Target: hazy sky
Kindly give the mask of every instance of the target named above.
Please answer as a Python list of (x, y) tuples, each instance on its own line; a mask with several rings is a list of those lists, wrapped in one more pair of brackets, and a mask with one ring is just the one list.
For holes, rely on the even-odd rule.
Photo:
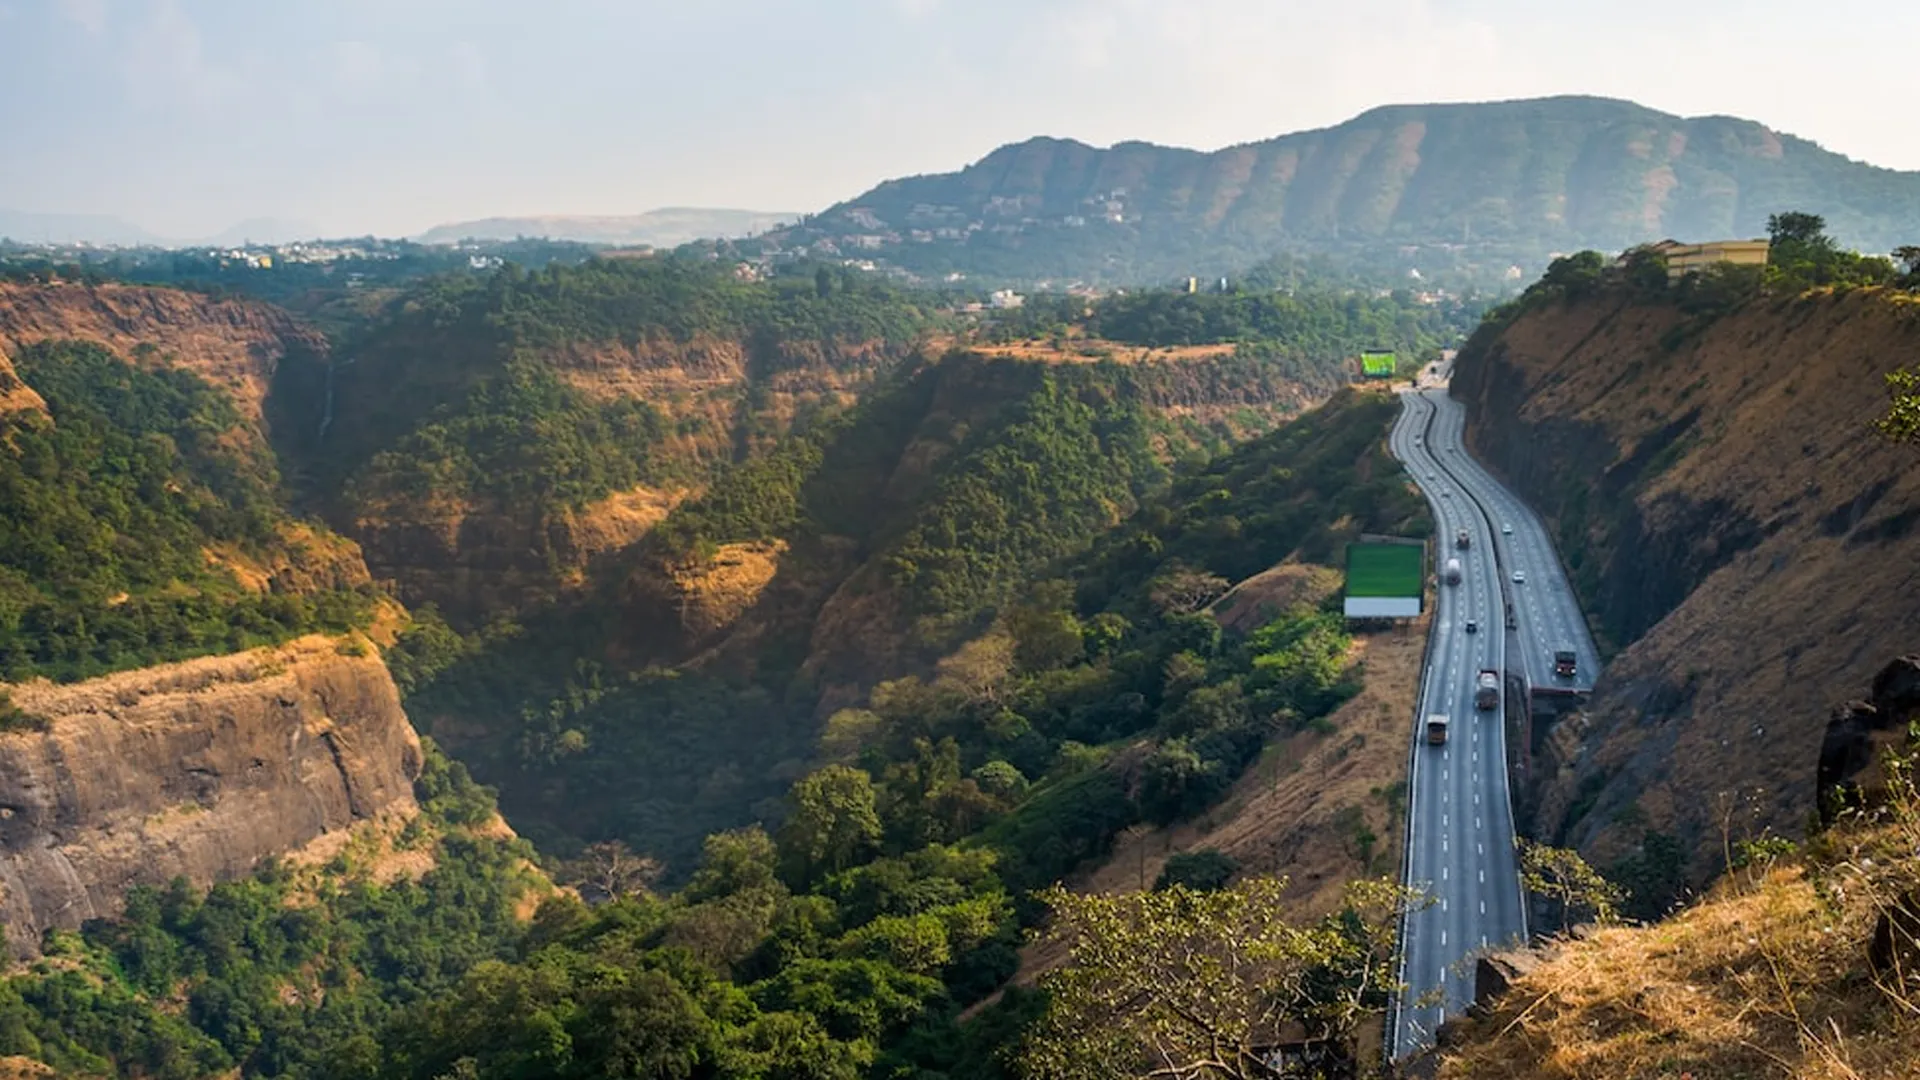
[(1879, 165), (1920, 170), (1920, 122), (1912, 110), (1914, 44), (1920, 41), (1920, 4), (1890, 0), (1604, 0), (571, 0), (0, 0), (0, 208), (116, 214), (166, 236), (206, 235), (254, 215), (311, 221), (328, 233), (408, 234), (445, 220), (526, 213), (629, 213), (669, 204), (812, 211), (891, 176), (956, 169), (1004, 143), (1043, 133), (1103, 144), (1132, 138), (1208, 149), (1336, 123), (1377, 104), (1586, 93), (1623, 97), (1677, 113), (1745, 116)]

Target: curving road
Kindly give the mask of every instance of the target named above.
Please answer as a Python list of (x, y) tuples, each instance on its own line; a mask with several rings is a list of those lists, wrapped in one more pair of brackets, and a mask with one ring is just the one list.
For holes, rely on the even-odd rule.
[[(1441, 390), (1416, 389), (1403, 395), (1403, 412), (1389, 443), (1432, 504), (1437, 530), (1435, 574), (1449, 558), (1460, 558), (1464, 577), (1458, 587), (1440, 583), (1411, 756), (1408, 836), (1403, 878), (1433, 896), (1433, 904), (1409, 915), (1403, 929), (1400, 976), (1406, 988), (1391, 1017), (1389, 1054), (1397, 1058), (1430, 1044), (1438, 1024), (1472, 1002), (1472, 953), (1526, 937), (1524, 902), (1519, 880), (1506, 766), (1503, 680), (1501, 708), (1477, 711), (1473, 705), (1474, 678), (1481, 668), (1526, 675), (1529, 686), (1589, 687), (1599, 659), (1541, 519), (1470, 459), (1464, 448), (1464, 409)], [(1424, 719), (1433, 712), (1451, 717), (1449, 739), (1440, 746), (1425, 743)], [(1574, 680), (1553, 678), (1553, 651), (1572, 647), (1579, 657)], [(1470, 532), (1470, 548), (1459, 551), (1453, 541), (1462, 527)], [(1505, 603), (1514, 604), (1515, 630), (1506, 628)], [(1515, 569), (1524, 573), (1524, 584), (1510, 581)], [(1470, 619), (1479, 626), (1476, 634), (1464, 629)]]
[[(1529, 686), (1589, 690), (1599, 665), (1598, 653), (1578, 603), (1544, 523), (1528, 505), (1491, 476), (1464, 449), (1465, 407), (1438, 392), (1421, 395), (1437, 410), (1428, 443), (1467, 492), (1493, 518), (1496, 528), (1511, 527), (1513, 533), (1498, 536), (1498, 557), (1516, 608), (1518, 647), (1510, 657), (1510, 667), (1527, 676)], [(1577, 656), (1576, 675), (1570, 680), (1553, 675), (1553, 653), (1558, 649), (1573, 649)], [(1524, 574), (1525, 583), (1510, 582), (1514, 571)]]

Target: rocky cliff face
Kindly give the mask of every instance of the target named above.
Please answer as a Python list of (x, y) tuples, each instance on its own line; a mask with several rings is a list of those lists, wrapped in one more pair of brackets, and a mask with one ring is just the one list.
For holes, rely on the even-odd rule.
[[(278, 307), (245, 299), (220, 299), (181, 290), (130, 285), (68, 283), (33, 285), (0, 282), (0, 354), (41, 340), (72, 339), (97, 343), (132, 361), (150, 357), (193, 372), (230, 392), (243, 416), (257, 424), (277, 364), (292, 351), (325, 352), (326, 342), (319, 333)], [(6, 408), (11, 370), (0, 355), (0, 408)]]
[(1534, 311), (1462, 351), (1453, 391), (1468, 404), (1473, 450), (1547, 516), (1604, 647), (1616, 650), (1588, 709), (1536, 738), (1529, 790), (1515, 793), (1532, 808), (1535, 835), (1578, 845), (1603, 865), (1643, 855), (1654, 834), (1675, 838), (1693, 880), (1719, 869), (1723, 825), (1737, 838), (1766, 829), (1797, 835), (1812, 809), (1826, 704), (1871, 679), (1886, 655), (1920, 641), (1920, 458), (1874, 438), (1867, 424), (1884, 409), (1882, 374), (1920, 351), (1920, 306), (1911, 297), (1862, 292), (1759, 301), (1716, 319), (1604, 296)]
[(415, 812), (412, 784), (421, 767), (421, 749), (382, 661), (326, 638), (310, 636), (282, 647), (138, 670), (62, 687), (43, 682), (8, 687), (13, 703), (29, 717), (0, 736), (0, 914), (4, 915), (7, 948), (16, 956), (32, 955), (45, 931), (119, 912), (127, 888), (185, 877), (200, 886), (246, 873), (264, 859), (284, 855), (359, 821)]

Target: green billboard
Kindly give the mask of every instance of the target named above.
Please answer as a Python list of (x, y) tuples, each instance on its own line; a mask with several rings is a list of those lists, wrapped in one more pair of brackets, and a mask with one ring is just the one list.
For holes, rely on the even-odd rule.
[(1368, 351), (1361, 354), (1361, 367), (1363, 378), (1393, 378), (1397, 367), (1397, 357), (1392, 351)]
[(1355, 618), (1384, 617), (1412, 617), (1420, 613), (1425, 573), (1426, 547), (1418, 541), (1363, 543), (1348, 544), (1346, 554), (1346, 573), (1345, 615)]

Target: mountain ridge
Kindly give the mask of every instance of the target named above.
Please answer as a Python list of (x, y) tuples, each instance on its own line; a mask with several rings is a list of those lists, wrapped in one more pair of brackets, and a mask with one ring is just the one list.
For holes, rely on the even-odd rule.
[(1669, 236), (1685, 239), (1762, 235), (1769, 214), (1799, 209), (1825, 216), (1837, 240), (1866, 250), (1885, 251), (1920, 236), (1920, 175), (1862, 163), (1751, 120), (1721, 116), (1684, 117), (1613, 98), (1562, 96), (1504, 101), (1379, 106), (1337, 125), (1204, 151), (1127, 140), (1102, 149), (1076, 139), (1042, 136), (1003, 146), (955, 172), (895, 178), (761, 239), (758, 250), (883, 259), (913, 274), (1033, 280), (1063, 278), (1117, 284), (1234, 272), (1282, 251), (1337, 253), (1406, 271), (1474, 267), (1510, 278), (1509, 265), (1540, 267), (1558, 253), (1586, 248), (1613, 250)]

